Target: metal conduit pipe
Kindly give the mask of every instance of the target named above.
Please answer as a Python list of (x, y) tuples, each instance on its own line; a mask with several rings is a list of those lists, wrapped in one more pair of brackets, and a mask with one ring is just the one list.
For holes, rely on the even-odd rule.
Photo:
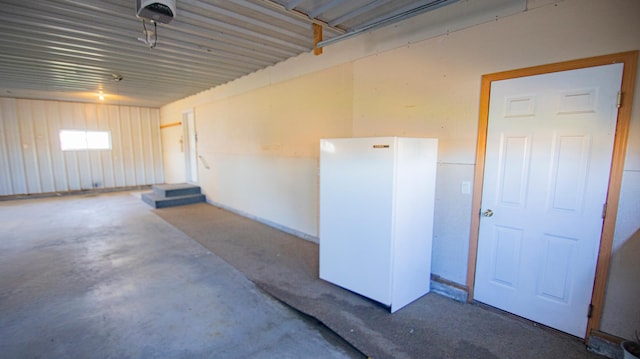
[(425, 12), (430, 11), (449, 5), (458, 1), (459, 0), (437, 0), (400, 13), (374, 22), (360, 28), (318, 43), (316, 47), (324, 47), (355, 36), (365, 32), (369, 31), (398, 22)]

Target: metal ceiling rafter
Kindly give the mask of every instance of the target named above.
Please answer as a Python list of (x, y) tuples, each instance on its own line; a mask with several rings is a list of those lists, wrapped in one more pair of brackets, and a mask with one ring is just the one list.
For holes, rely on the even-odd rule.
[[(134, 68), (136, 67), (145, 68), (145, 59), (147, 54), (142, 53), (138, 56), (134, 57), (130, 55), (109, 56), (108, 61), (117, 63), (122, 68)], [(175, 68), (176, 61), (180, 60), (179, 51), (176, 51), (176, 56), (171, 56), (169, 59), (167, 56), (157, 57), (154, 62), (158, 68), (164, 68), (168, 71), (176, 71), (176, 73), (182, 73), (183, 71)], [(239, 65), (230, 60), (227, 64), (219, 63), (213, 69), (207, 69), (207, 72), (203, 72), (203, 76), (212, 71), (216, 71), (216, 68), (226, 71), (232, 71), (238, 67)], [(18, 53), (18, 49), (23, 54), (27, 54), (31, 53), (30, 48), (22, 48), (18, 42), (14, 48), (17, 50), (12, 53)], [(209, 63), (206, 61), (201, 61), (195, 62), (192, 60), (188, 60), (186, 64), (199, 64), (206, 67)], [(260, 63), (253, 66), (246, 66), (245, 70), (250, 70), (261, 67)], [(47, 52), (40, 51), (41, 57), (45, 58), (49, 57)], [(13, 56), (9, 53), (0, 54), (0, 58), (6, 58), (9, 56)], [(68, 58), (77, 58), (70, 54), (63, 54)], [(89, 61), (90, 62), (101, 61), (90, 59)], [(23, 60), (28, 61), (29, 57)], [(242, 71), (238, 71), (239, 74), (245, 71)]]
[[(47, 91), (55, 90), (62, 91), (69, 91), (69, 90), (81, 92), (85, 92), (90, 91), (86, 86), (74, 85), (66, 84), (58, 81), (54, 83), (47, 84)], [(35, 90), (37, 91), (41, 90), (42, 83), (31, 82), (23, 81), (19, 78), (11, 79), (17, 81), (24, 82), (24, 84), (21, 89)]]
[[(229, 24), (219, 21), (209, 19), (203, 16), (191, 13), (186, 11), (182, 11), (180, 16), (191, 17), (195, 20), (201, 21), (225, 30), (234, 32), (246, 35), (246, 36), (259, 38), (264, 41), (277, 44), (282, 46), (291, 48), (297, 51), (308, 49), (295, 45), (289, 42), (282, 41), (278, 39), (259, 33), (254, 32)], [(102, 28), (97, 25), (100, 21), (100, 17), (85, 14), (75, 11), (84, 17), (93, 17), (96, 24), (86, 25), (85, 28), (90, 29), (96, 33), (101, 33)], [(57, 23), (62, 23), (74, 26), (77, 24), (63, 18), (59, 15), (48, 12), (44, 14), (45, 18), (49, 18), (53, 17)], [(121, 20), (116, 23), (121, 26), (117, 28), (125, 28), (131, 25), (131, 21)], [(123, 33), (120, 33), (124, 36), (130, 36)], [(117, 20), (111, 20), (111, 24)], [(35, 8), (33, 13), (38, 12)], [(105, 24), (101, 24), (102, 27)], [(168, 26), (167, 28), (172, 28)]]
[[(100, 22), (101, 16), (94, 14), (100, 14), (106, 9), (111, 14), (115, 16), (120, 15), (124, 12), (129, 11), (132, 13), (132, 18), (135, 17), (134, 9), (120, 6), (105, 1), (101, 6), (101, 12), (86, 13), (75, 11), (84, 17), (91, 17)], [(202, 29), (198, 29), (193, 26), (181, 24), (181, 27), (169, 25), (159, 27), (163, 30), (162, 38), (171, 36), (172, 32), (189, 33), (193, 35), (196, 33), (203, 33)], [(247, 46), (253, 47), (254, 43), (237, 36), (233, 36), (223, 32), (219, 32), (220, 35), (226, 39), (226, 43), (236, 46), (241, 43)], [(81, 6), (86, 9), (96, 9), (93, 7), (80, 1), (70, 0), (57, 0), (55, 1)], [(120, 25), (124, 27), (130, 26), (131, 22), (123, 19)], [(287, 51), (282, 54), (290, 56), (296, 53), (295, 51)], [(67, 11), (69, 9), (59, 4), (56, 8)], [(264, 49), (271, 49), (272, 47), (265, 46)], [(182, 11), (179, 13), (187, 13), (186, 11)], [(206, 47), (214, 47), (212, 45)], [(169, 31), (164, 32), (165, 29)]]
[(256, 4), (249, 2), (245, 0), (229, 0), (229, 2), (235, 5), (257, 12), (261, 13), (265, 17), (270, 17), (290, 24), (295, 26), (304, 28), (308, 26), (308, 19), (303, 19), (299, 17), (292, 18), (281, 6), (276, 10), (274, 6), (273, 2), (265, 0), (262, 1), (267, 7), (260, 6)]
[[(126, 61), (131, 60), (131, 65), (136, 64), (148, 57), (148, 50), (141, 46), (137, 56), (135, 52), (124, 55), (118, 56), (118, 61), (122, 62), (126, 64)], [(180, 61), (184, 53), (183, 51), (175, 50), (170, 57), (173, 61), (169, 60), (168, 56), (156, 57), (156, 63), (166, 63), (166, 68), (169, 69), (174, 68), (176, 63)], [(218, 67), (225, 68), (224, 64), (232, 65), (233, 66), (228, 68), (231, 69), (238, 66), (238, 62), (234, 62), (234, 59), (229, 59), (229, 61), (217, 62)], [(11, 40), (10, 36), (15, 38), (15, 34), (7, 36), (3, 41), (7, 43), (14, 43), (18, 45), (24, 43), (17, 40)], [(113, 59), (113, 56), (104, 56), (100, 55), (100, 52), (106, 50), (104, 49), (94, 52), (94, 56), (98, 56), (104, 59)], [(210, 59), (204, 57), (200, 63), (200, 64), (204, 66), (208, 65)], [(250, 70), (257, 66), (257, 67), (264, 66), (264, 63), (255, 63), (255, 67), (246, 67), (246, 70)], [(71, 53), (64, 53), (65, 56), (76, 58), (81, 58), (84, 56), (75, 56)], [(46, 43), (46, 37), (38, 40), (32, 40), (32, 46), (34, 41)], [(89, 57), (88, 61), (94, 61), (94, 59)], [(62, 50), (69, 51), (68, 48)], [(49, 46), (45, 45), (45, 47), (52, 48)], [(29, 49), (25, 49), (24, 51), (29, 51)], [(95, 61), (100, 61), (99, 59), (95, 59)], [(87, 52), (83, 53), (87, 56)], [(105, 45), (105, 48), (110, 47)], [(0, 57), (4, 57), (1, 54)]]
[[(296, 54), (294, 50), (277, 49), (262, 43), (255, 43), (248, 39), (217, 31), (213, 31), (209, 38), (205, 38), (210, 42), (223, 43), (227, 48), (232, 47), (240, 49), (235, 51), (239, 53), (241, 49), (243, 53), (251, 53), (251, 56), (274, 57), (271, 53), (275, 52), (279, 55), (286, 56), (292, 56)], [(202, 38), (200, 34), (203, 32), (203, 28), (192, 25), (182, 25), (178, 28), (171, 28), (172, 31), (166, 34), (167, 37), (176, 38), (183, 36), (182, 34), (190, 35)], [(211, 48), (215, 47), (212, 43)], [(258, 52), (258, 50), (262, 50), (262, 52)]]
[(389, 14), (375, 18), (362, 25), (361, 28), (369, 27), (369, 26), (381, 24), (384, 26), (421, 14), (428, 11), (432, 11), (444, 6), (457, 2), (459, 0), (423, 0), (416, 3), (423, 3), (417, 6), (413, 3), (405, 6)]
[[(15, 75), (14, 70), (20, 67), (13, 67), (10, 69), (4, 69), (0, 70), (3, 75), (3, 77), (20, 79), (40, 84), (50, 84), (55, 83), (49, 80), (52, 79), (57, 78), (82, 79), (85, 84), (89, 85), (93, 88), (93, 83), (106, 83), (104, 74), (88, 74), (84, 73), (70, 74), (65, 72), (61, 73), (55, 73), (48, 71), (50, 74), (45, 77), (43, 76), (43, 71), (34, 71), (30, 68), (23, 69), (20, 75)], [(31, 75), (27, 77), (23, 75)]]
[[(182, 82), (199, 85), (206, 85), (210, 83), (210, 79), (205, 79), (203, 73), (193, 72), (191, 76), (186, 76), (182, 73), (175, 74), (167, 73), (167, 75), (160, 77), (157, 76), (151, 81), (155, 83), (160, 83), (164, 82), (169, 83), (177, 83)], [(78, 68), (77, 66), (69, 66), (67, 62), (67, 68), (79, 74), (97, 74), (102, 75), (102, 78), (108, 81), (112, 80), (110, 74), (113, 73), (113, 69), (108, 66), (86, 66), (82, 68)], [(31, 67), (27, 67), (22, 73), (26, 74), (35, 73), (40, 73), (48, 67), (47, 65), (55, 65), (64, 66), (65, 62), (60, 59), (51, 60), (51, 61), (40, 58), (32, 57), (30, 61), (43, 63), (43, 68), (34, 69)], [(143, 76), (150, 76), (154, 74), (142, 72), (142, 69), (128, 69), (129, 73), (136, 73)], [(208, 73), (207, 76), (212, 77), (219, 78), (222, 76), (230, 77), (228, 73), (221, 75), (213, 75)], [(16, 65), (10, 67), (15, 69), (20, 67), (20, 63)], [(131, 76), (127, 74), (126, 78), (130, 80)], [(19, 61), (24, 59), (15, 59)], [(32, 69), (30, 72), (26, 70)]]
[[(46, 82), (47, 90), (68, 88), (78, 91), (96, 93), (99, 91), (96, 87), (102, 85), (102, 91), (107, 95), (125, 95), (134, 94), (138, 96), (142, 95), (148, 92), (148, 86), (131, 86), (127, 87), (128, 91), (124, 91), (118, 87), (118, 84), (100, 83), (89, 83), (85, 81), (67, 81), (63, 83), (59, 80), (54, 82)], [(162, 95), (170, 98), (174, 96), (179, 95), (186, 89), (192, 91), (198, 87), (184, 85), (172, 83), (165, 83), (169, 89)], [(25, 80), (18, 76), (13, 77), (8, 77), (9, 80), (15, 80), (28, 86), (22, 87), (32, 90), (41, 90), (43, 83), (35, 79), (29, 79)], [(228, 81), (226, 78), (220, 81)], [(161, 82), (155, 85), (163, 85)], [(157, 95), (150, 95), (154, 97)]]
[[(24, 25), (45, 28), (54, 31), (71, 32), (79, 35), (88, 36), (95, 38), (99, 38), (103, 41), (111, 39), (108, 35), (119, 35), (128, 37), (134, 33), (124, 32), (121, 27), (113, 28), (108, 32), (106, 32), (96, 24), (84, 24), (76, 19), (68, 19), (61, 16), (61, 15), (35, 9), (30, 9), (28, 18), (22, 9), (4, 5), (2, 10), (11, 16), (8, 22), (18, 22)], [(34, 23), (33, 19), (41, 20), (39, 23)], [(50, 24), (52, 21), (55, 25)]]
[[(104, 17), (105, 10), (109, 10), (109, 6), (103, 8), (99, 11), (95, 11), (89, 12), (80, 10), (88, 8), (82, 5), (85, 5), (81, 2), (71, 1), (48, 0), (46, 1), (41, 1), (37, 2), (38, 9), (42, 9), (46, 8), (55, 10), (62, 11), (66, 14), (74, 14), (82, 18), (89, 16), (92, 16), (92, 14), (102, 14)], [(122, 14), (124, 8), (118, 6), (119, 10), (112, 11), (108, 11), (109, 14), (116, 16)], [(109, 5), (106, 2), (105, 5)]]
[[(17, 61), (26, 61), (26, 60), (48, 64), (62, 65), (69, 69), (77, 70), (94, 70), (109, 74), (114, 72), (118, 72), (123, 69), (116, 69), (116, 63), (105, 61), (101, 62), (91, 61), (79, 64), (76, 57), (60, 55), (53, 57), (49, 53), (30, 51), (26, 51), (23, 53), (29, 57), (4, 55), (0, 55), (0, 58), (7, 59), (13, 59)], [(125, 59), (117, 63), (126, 65), (126, 71), (130, 73), (135, 72), (153, 74), (161, 70), (165, 77), (171, 76), (177, 79), (181, 78), (185, 78), (183, 69), (176, 68), (175, 64), (169, 64), (158, 66), (157, 65), (152, 69), (134, 61), (128, 63)], [(218, 70), (212, 69), (206, 71), (192, 69), (188, 71), (196, 78), (206, 78)], [(222, 69), (227, 73), (233, 75), (238, 75), (245, 72), (238, 71), (234, 74), (235, 68), (231, 68), (225, 69), (223, 65), (217, 68)], [(250, 72), (253, 68), (248, 69)]]
[(286, 10), (292, 10), (302, 2), (304, 0), (291, 0), (287, 2), (285, 6)]
[[(89, 65), (82, 65), (72, 62), (65, 58), (55, 58), (31, 55), (28, 58), (18, 57), (9, 58), (12, 59), (4, 63), (14, 62), (13, 68), (20, 66), (27, 61), (34, 63), (39, 63), (43, 69), (50, 66), (55, 66), (64, 68), (77, 73), (91, 74), (92, 73), (102, 74), (105, 79), (111, 80), (110, 74), (114, 72), (115, 67), (113, 63), (108, 63)], [(173, 81), (181, 81), (205, 84), (210, 82), (204, 76), (210, 76), (216, 72), (209, 72), (191, 71), (191, 76), (185, 76), (184, 72), (181, 72), (171, 67), (166, 67), (162, 69), (165, 75), (161, 78), (166, 78), (172, 77)], [(141, 65), (125, 64), (127, 70), (127, 74), (136, 73), (142, 75), (147, 75), (152, 76), (157, 73), (158, 68), (152, 69), (145, 68)], [(154, 81), (159, 82), (160, 78), (156, 77)], [(0, 58), (7, 59), (7, 55)], [(126, 78), (131, 78), (128, 74)], [(230, 73), (226, 72), (227, 76)]]
[[(34, 76), (22, 77), (22, 73), (18, 75), (11, 71), (6, 69), (1, 69), (0, 74), (4, 73), (3, 80), (14, 78), (25, 83), (29, 82), (35, 84), (44, 85), (53, 85), (56, 83), (51, 80), (57, 76), (42, 77), (42, 73), (27, 70), (23, 73)], [(94, 79), (97, 77), (91, 77), (83, 81), (84, 87), (87, 91), (93, 92), (98, 90), (98, 85), (106, 90), (115, 88), (119, 83), (114, 81), (108, 76), (102, 76), (99, 81)], [(201, 86), (207, 86), (208, 82), (187, 81), (177, 82), (172, 79), (162, 79), (158, 78), (153, 81), (152, 86), (162, 86), (166, 85), (170, 88), (198, 88)], [(127, 77), (127, 81), (131, 82), (127, 87), (130, 90), (140, 90), (144, 91), (149, 89), (149, 85), (132, 82), (135, 77)], [(229, 77), (219, 76), (215, 78), (222, 81), (228, 81)], [(66, 78), (71, 79), (78, 77), (76, 76), (66, 76)]]
[[(0, 69), (0, 73), (4, 73), (5, 78), (20, 78), (26, 81), (31, 81), (39, 83), (50, 83), (52, 78), (81, 78), (85, 79), (85, 84), (89, 84), (97, 82), (105, 83), (106, 78), (103, 73), (98, 74), (98, 73), (89, 74), (84, 72), (73, 73), (61, 72), (53, 72), (46, 69), (40, 69), (34, 70), (33, 68), (29, 67), (22, 69), (18, 66)], [(20, 75), (15, 75), (15, 69), (21, 69)]]
[[(118, 51), (118, 46), (104, 45), (99, 49), (91, 47), (74, 44), (59, 42), (48, 38), (53, 35), (47, 34), (37, 41), (45, 47), (51, 48), (50, 43), (62, 48), (63, 50), (70, 51), (74, 48), (79, 48), (78, 52), (87, 53), (86, 51), (90, 51), (97, 54), (103, 52), (107, 54), (111, 51)], [(227, 63), (237, 65), (237, 60), (242, 59), (246, 62), (255, 64), (257, 66), (264, 66), (267, 62), (259, 62), (239, 56), (236, 58), (229, 58), (226, 56), (206, 55), (202, 54), (198, 56), (194, 54), (190, 54), (191, 63), (200, 64), (204, 66), (210, 64), (211, 59), (218, 59), (223, 63)], [(178, 51), (171, 51), (161, 57), (156, 58), (157, 62), (164, 63), (168, 66), (172, 66), (183, 58), (184, 52)], [(131, 52), (125, 55), (119, 56), (119, 59), (126, 58), (139, 61), (143, 61), (148, 57), (149, 51), (145, 48), (140, 46), (140, 50)], [(16, 32), (7, 35), (3, 41), (9, 43), (14, 43), (18, 45), (29, 39), (28, 35), (19, 36)], [(198, 57), (203, 61), (193, 61)], [(33, 46), (34, 40), (31, 40)]]
[(334, 33), (339, 34), (345, 34), (346, 30), (338, 27), (329, 25), (327, 22), (317, 19), (312, 19), (305, 13), (294, 9), (290, 10), (286, 9), (286, 6), (272, 0), (260, 0), (262, 2), (279, 10), (287, 12), (287, 13), (315, 24), (322, 26), (324, 30), (329, 30)]
[[(259, 32), (254, 32), (222, 22), (216, 22), (214, 25), (227, 31), (219, 31), (219, 34), (227, 38), (229, 44), (243, 43), (242, 39), (249, 42), (246, 38), (235, 36), (229, 36), (230, 32), (240, 33), (248, 37), (257, 37), (268, 43), (275, 43), (286, 48), (292, 48), (293, 51), (285, 51), (286, 56), (291, 56), (296, 54), (302, 50), (306, 51), (310, 48), (302, 48), (290, 42), (282, 41)], [(241, 15), (235, 15), (231, 12), (216, 6), (204, 3), (198, 0), (181, 0), (188, 4), (210, 11), (218, 11), (226, 16), (235, 18), (242, 21), (250, 21), (263, 27), (290, 37), (295, 38), (301, 41), (310, 40), (294, 32), (279, 30), (272, 26), (263, 22), (257, 23), (255, 19), (241, 18)], [(134, 17), (134, 8), (126, 8), (104, 1), (101, 6), (100, 10), (108, 9), (109, 13), (113, 15), (121, 15), (123, 12), (130, 11)], [(95, 9), (95, 7), (77, 0), (53, 0), (81, 6), (86, 9)], [(180, 31), (184, 26), (173, 26), (170, 24), (162, 27), (170, 30), (163, 37), (167, 36), (173, 31)], [(199, 15), (181, 8), (179, 16)], [(271, 49), (277, 52), (280, 48), (266, 45), (263, 50)], [(195, 19), (201, 21), (206, 18), (201, 17)], [(256, 43), (252, 42), (245, 45), (253, 45)], [(191, 26), (191, 32), (193, 32), (193, 26)]]
[[(373, 19), (388, 26), (388, 17), (407, 7), (423, 6), (427, 0), (178, 0), (178, 12), (174, 21), (168, 24), (158, 24), (159, 38), (158, 48), (150, 49), (136, 39), (144, 36), (140, 20), (136, 16), (136, 0), (4, 0), (0, 21), (0, 90), (19, 98), (42, 98), (50, 90), (54, 99), (99, 102), (88, 98), (99, 90), (120, 93), (124, 104), (156, 107), (223, 84), (311, 50), (320, 51), (314, 44), (328, 42), (356, 29), (361, 31)], [(125, 77), (125, 81), (116, 83), (112, 79), (113, 72)]]
[(371, 2), (364, 6), (358, 8), (339, 17), (329, 22), (329, 25), (332, 26), (343, 23), (346, 21), (373, 9), (391, 1), (392, 0), (376, 0)]
[[(210, 42), (224, 44), (224, 47), (229, 48), (236, 48), (235, 52), (247, 54), (246, 56), (256, 56), (266, 58), (274, 58), (274, 56), (292, 56), (297, 53), (294, 50), (274, 48), (264, 43), (257, 43), (247, 39), (229, 34), (215, 31), (210, 37), (206, 39)], [(186, 34), (195, 36), (201, 38), (200, 33), (203, 31), (194, 25), (184, 25), (174, 30), (176, 34), (167, 34), (166, 37), (178, 38)], [(211, 48), (216, 48), (216, 45), (212, 44)]]
[[(48, 79), (44, 83), (49, 87), (53, 87), (57, 86), (61, 83), (66, 86), (74, 85), (74, 88), (79, 89), (85, 91), (93, 92), (96, 87), (101, 87), (100, 85), (105, 82), (94, 79), (86, 79), (77, 77), (55, 76)], [(44, 84), (40, 81), (36, 79), (30, 79), (24, 80), (17, 76), (12, 76), (9, 74), (2, 74), (0, 71), (0, 74), (8, 79), (22, 80), (25, 84), (32, 84), (35, 86)]]
[(317, 18), (317, 16), (322, 14), (340, 4), (344, 2), (346, 0), (333, 0), (317, 8), (313, 11), (309, 12), (308, 16), (313, 19)]
[(201, 22), (215, 27), (220, 28), (250, 37), (250, 38), (254, 38), (274, 44), (278, 44), (286, 48), (291, 48), (300, 51), (307, 51), (308, 48), (285, 41), (260, 33), (248, 30), (244, 28), (230, 24), (228, 24), (218, 20), (214, 20), (201, 15), (183, 11), (181, 14), (182, 17), (187, 17), (193, 20)]
[(409, 9), (400, 12), (400, 10), (393, 15), (386, 17), (380, 17), (371, 21), (359, 28), (341, 35), (321, 42), (316, 45), (319, 47), (323, 47), (358, 35), (362, 33), (386, 26), (435, 9), (455, 3), (460, 0), (436, 0), (417, 7), (411, 6), (405, 7)]
[(125, 7), (116, 5), (109, 1), (102, 0), (100, 6), (95, 6), (89, 2), (82, 0), (47, 0), (52, 1), (59, 3), (73, 4), (74, 7), (79, 8), (83, 8), (94, 12), (101, 13), (105, 13), (105, 9), (111, 15), (120, 15), (129, 12), (135, 17), (135, 1), (131, 1), (131, 7)]
[[(119, 43), (123, 46), (132, 44), (135, 40), (133, 33), (125, 32), (120, 32), (118, 37), (108, 37), (99, 35), (95, 33), (88, 33), (85, 28), (78, 28), (73, 24), (63, 27), (57, 25), (54, 27), (48, 26), (43, 22), (34, 24), (29, 20), (18, 15), (14, 15), (11, 19), (11, 23), (25, 25), (31, 25), (33, 29), (40, 28), (45, 29), (49, 31), (41, 31), (40, 37), (46, 38), (50, 34), (70, 33), (76, 36), (67, 36), (74, 41), (91, 41), (88, 39), (95, 39), (91, 43), (103, 49), (109, 46), (109, 43)], [(177, 48), (181, 48), (180, 51), (167, 48), (162, 49), (166, 52), (172, 52), (179, 56), (183, 57), (185, 50), (190, 51), (194, 51), (194, 58), (198, 58), (197, 52), (204, 54), (204, 51), (196, 45), (190, 46), (186, 46), (190, 43), (184, 41), (184, 36), (174, 43)], [(244, 51), (232, 50), (227, 47), (227, 51), (236, 52), (238, 56), (245, 56), (250, 58), (254, 58), (252, 50)], [(138, 50), (132, 50), (138, 52), (142, 55), (148, 57), (148, 51), (144, 46), (140, 46)], [(263, 63), (273, 63), (277, 58), (264, 59)], [(203, 61), (211, 60), (210, 56), (203, 56)], [(213, 43), (211, 45), (207, 44), (202, 44), (202, 46), (214, 48)], [(6, 27), (7, 22), (0, 23), (0, 28)], [(22, 31), (28, 31), (28, 27), (24, 26)], [(166, 39), (172, 39), (174, 36), (167, 36)], [(187, 35), (186, 39), (195, 40)], [(132, 39), (130, 41), (123, 39)], [(206, 41), (207, 39), (201, 38)]]
[(267, 23), (266, 22), (250, 18), (246, 16), (239, 14), (233, 12), (214, 5), (208, 4), (201, 1), (195, 0), (187, 1), (189, 0), (182, 0), (192, 4), (197, 7), (203, 9), (216, 13), (223, 16), (251, 24), (261, 28), (267, 29), (274, 32), (303, 41), (307, 40), (307, 38), (288, 29), (284, 29)]

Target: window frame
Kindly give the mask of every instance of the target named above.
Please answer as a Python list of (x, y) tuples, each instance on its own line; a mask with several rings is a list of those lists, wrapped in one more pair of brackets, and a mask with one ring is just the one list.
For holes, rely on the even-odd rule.
[[(60, 147), (63, 152), (72, 151), (97, 151), (112, 150), (112, 144), (111, 131), (107, 130), (89, 130), (67, 129), (62, 129), (59, 131)], [(96, 142), (96, 136), (101, 137), (106, 136), (106, 138), (99, 138)], [(89, 140), (93, 137), (93, 141)], [(97, 143), (100, 145), (95, 145)]]

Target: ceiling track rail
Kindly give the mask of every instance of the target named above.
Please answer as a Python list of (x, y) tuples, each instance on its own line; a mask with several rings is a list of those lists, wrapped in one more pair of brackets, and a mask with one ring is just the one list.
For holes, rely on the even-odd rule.
[(307, 14), (299, 10), (291, 9), (272, 0), (261, 0), (261, 2), (273, 8), (275, 8), (281, 11), (284, 11), (297, 17), (304, 20), (309, 21), (313, 24), (316, 24), (321, 26), (325, 29), (340, 35), (344, 35), (347, 34), (346, 30), (338, 27), (329, 25), (327, 22), (314, 18), (312, 18)]
[(350, 31), (327, 40), (322, 41), (317, 44), (317, 47), (324, 47), (353, 37), (365, 32), (374, 30), (412, 17), (417, 15), (443, 7), (457, 2), (459, 0), (437, 0), (414, 8), (374, 22), (357, 29)]

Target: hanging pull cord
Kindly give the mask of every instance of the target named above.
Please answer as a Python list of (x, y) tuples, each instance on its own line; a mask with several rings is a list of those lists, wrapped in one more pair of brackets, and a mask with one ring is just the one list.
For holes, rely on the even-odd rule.
[(144, 39), (140, 38), (137, 39), (143, 42), (152, 49), (156, 47), (157, 43), (157, 25), (155, 21), (150, 22), (154, 25), (153, 30), (151, 30), (147, 29), (146, 20), (142, 19), (143, 28), (143, 32), (145, 36), (145, 38)]

